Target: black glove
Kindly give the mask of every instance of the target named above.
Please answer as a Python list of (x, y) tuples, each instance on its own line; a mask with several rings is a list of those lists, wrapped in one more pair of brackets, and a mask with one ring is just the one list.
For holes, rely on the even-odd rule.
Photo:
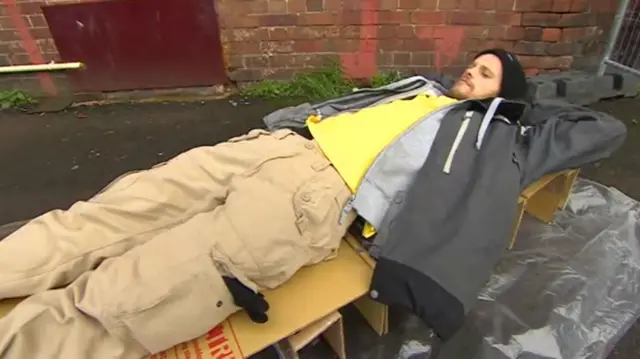
[(235, 305), (246, 310), (251, 320), (257, 323), (264, 323), (268, 321), (268, 317), (266, 313), (269, 309), (269, 305), (262, 293), (257, 293), (244, 285), (235, 278), (231, 277), (223, 276), (223, 279), (227, 287), (233, 296)]

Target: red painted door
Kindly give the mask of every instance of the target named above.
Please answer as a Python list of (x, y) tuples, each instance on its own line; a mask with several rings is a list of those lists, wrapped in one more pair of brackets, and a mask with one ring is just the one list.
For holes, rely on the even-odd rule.
[(227, 79), (223, 57), (217, 14), (212, 0), (108, 0), (43, 6), (43, 11), (63, 62), (81, 61), (87, 65), (85, 70), (68, 72), (76, 91), (106, 91), (203, 86), (226, 83)]

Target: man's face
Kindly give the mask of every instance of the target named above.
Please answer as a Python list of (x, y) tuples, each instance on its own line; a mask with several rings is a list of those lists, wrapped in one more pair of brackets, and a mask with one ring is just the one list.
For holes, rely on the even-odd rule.
[(502, 66), (498, 57), (492, 54), (484, 54), (474, 60), (472, 64), (467, 68), (452, 88), (449, 95), (454, 98), (462, 100), (465, 99), (483, 99), (495, 97), (499, 94), (502, 76)]

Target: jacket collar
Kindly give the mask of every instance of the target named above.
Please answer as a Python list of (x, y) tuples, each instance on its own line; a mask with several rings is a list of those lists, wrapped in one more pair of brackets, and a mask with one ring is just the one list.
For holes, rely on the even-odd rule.
[[(530, 106), (526, 101), (510, 100), (505, 99), (501, 101), (501, 102), (496, 111), (495, 115), (503, 116), (515, 123), (520, 121), (527, 111)], [(488, 110), (494, 98), (486, 98), (488, 99), (476, 100), (471, 100), (471, 108), (484, 112)]]

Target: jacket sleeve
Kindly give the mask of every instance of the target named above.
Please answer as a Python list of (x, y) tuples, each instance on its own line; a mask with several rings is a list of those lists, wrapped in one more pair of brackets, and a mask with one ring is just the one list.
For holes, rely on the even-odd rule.
[(438, 94), (446, 90), (438, 81), (431, 81), (420, 76), (412, 76), (381, 87), (359, 89), (339, 97), (313, 104), (307, 103), (283, 108), (270, 113), (263, 117), (263, 121), (267, 129), (271, 131), (285, 128), (294, 129), (305, 128), (308, 117), (312, 115), (320, 115), (326, 118), (342, 112), (359, 110), (371, 106), (392, 101), (396, 99), (404, 99), (432, 90)]
[(451, 89), (452, 88), (456, 80), (452, 76), (441, 73), (433, 72), (425, 74), (422, 76), (428, 80), (433, 81), (434, 81), (438, 83), (447, 89)]
[(271, 131), (282, 129), (293, 129), (306, 127), (306, 119), (315, 113), (315, 112), (310, 103), (304, 103), (299, 105), (282, 108), (270, 113), (263, 117), (263, 121), (267, 129)]
[(582, 166), (608, 157), (624, 143), (627, 131), (625, 124), (618, 119), (605, 113), (577, 105), (548, 101), (534, 104), (523, 120), (524, 128), (524, 137), (526, 152), (524, 156), (523, 173), (521, 186), (524, 188), (544, 175)]

